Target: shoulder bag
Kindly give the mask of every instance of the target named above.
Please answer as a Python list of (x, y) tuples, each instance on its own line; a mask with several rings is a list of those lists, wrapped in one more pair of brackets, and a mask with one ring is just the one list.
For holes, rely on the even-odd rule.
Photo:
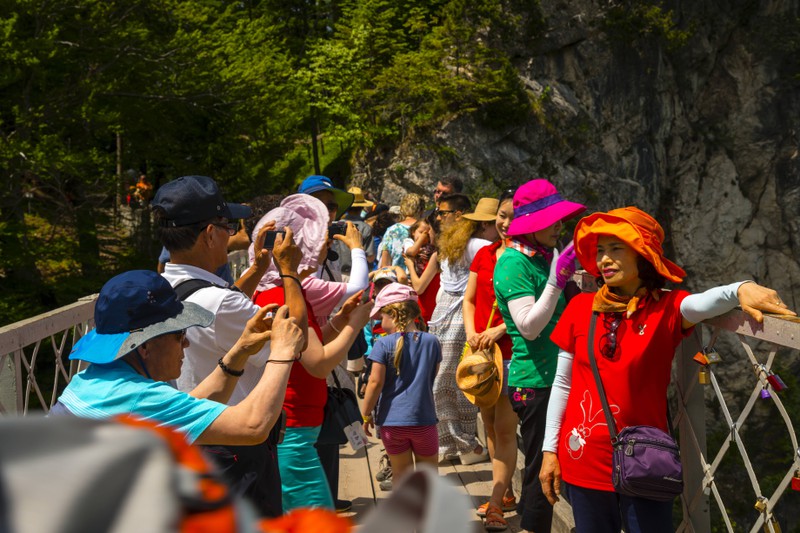
[(683, 492), (682, 468), (678, 446), (673, 437), (656, 427), (639, 425), (625, 427), (617, 434), (615, 421), (610, 410), (594, 354), (594, 333), (598, 312), (593, 312), (590, 324), (588, 339), (588, 352), (589, 358), (608, 426), (613, 451), (612, 470), (612, 482), (616, 492), (624, 495), (660, 501), (670, 501)]
[(324, 418), (317, 441), (321, 444), (346, 444), (349, 440), (343, 428), (351, 425), (355, 422), (361, 423), (362, 420), (355, 393), (349, 389), (341, 387), (334, 371), (332, 375), (336, 386), (328, 388), (328, 396), (324, 411)]

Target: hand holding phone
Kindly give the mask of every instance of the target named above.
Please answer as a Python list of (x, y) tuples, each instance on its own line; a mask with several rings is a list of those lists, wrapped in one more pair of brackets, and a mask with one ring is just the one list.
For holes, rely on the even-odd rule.
[(271, 250), (274, 248), (276, 238), (278, 234), (280, 234), (285, 237), (285, 231), (281, 230), (272, 230), (266, 232), (264, 241), (263, 248)]

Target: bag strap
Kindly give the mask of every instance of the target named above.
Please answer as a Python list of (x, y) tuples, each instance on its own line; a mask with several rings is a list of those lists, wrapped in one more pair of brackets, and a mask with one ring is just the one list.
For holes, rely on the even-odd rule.
[(593, 311), (590, 323), (588, 338), (588, 354), (598, 391), (609, 430), (612, 446), (617, 444), (618, 438), (615, 421), (609, 407), (601, 378), (599, 372), (594, 352), (594, 335), (598, 312)]
[[(602, 382), (599, 372), (594, 354), (594, 334), (598, 312), (593, 311), (589, 329), (588, 342), (588, 354), (595, 380), (599, 393), (610, 434), (612, 445), (616, 445), (618, 436), (615, 421), (609, 407)], [(669, 407), (669, 402), (667, 402), (667, 425), (670, 436), (675, 439)]]
[(230, 290), (236, 292), (242, 292), (239, 288), (233, 285), (226, 287), (215, 284), (207, 280), (195, 278), (191, 278), (183, 281), (174, 287), (178, 300), (185, 301), (190, 296), (199, 290), (204, 288), (213, 286), (221, 289)]
[(342, 389), (341, 385), (336, 375), (336, 371), (334, 369), (331, 373), (331, 377), (332, 376), (336, 386), (336, 388), (341, 389)]

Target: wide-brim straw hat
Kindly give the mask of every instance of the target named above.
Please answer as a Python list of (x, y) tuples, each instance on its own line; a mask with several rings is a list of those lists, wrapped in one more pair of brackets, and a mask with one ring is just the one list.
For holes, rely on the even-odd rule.
[(494, 198), (481, 198), (478, 202), (473, 212), (462, 215), (463, 218), (475, 221), (495, 221), (497, 212), (499, 205), (499, 201)]
[(481, 408), (487, 408), (493, 406), (498, 400), (503, 385), (503, 364), (502, 353), (498, 345), (494, 344), (490, 349), (474, 351), (467, 345), (463, 356), (457, 367), (456, 374), (456, 384), (470, 402)]
[(510, 236), (524, 235), (543, 230), (558, 222), (574, 217), (586, 209), (584, 205), (564, 200), (558, 192), (555, 186), (546, 179), (536, 179), (528, 182), (519, 187), (515, 193), (513, 200), (514, 218), (510, 224), (507, 233)]
[(357, 187), (351, 187), (346, 191), (354, 195), (354, 200), (350, 207), (372, 207), (375, 203), (366, 199), (361, 188)]
[(667, 280), (678, 283), (687, 275), (682, 268), (664, 257), (663, 250), (664, 231), (657, 221), (648, 214), (635, 207), (626, 207), (605, 212), (595, 213), (581, 219), (575, 227), (574, 242), (576, 255), (584, 269), (595, 277), (601, 276), (596, 261), (598, 235), (613, 235), (627, 244), (654, 266), (657, 272)]

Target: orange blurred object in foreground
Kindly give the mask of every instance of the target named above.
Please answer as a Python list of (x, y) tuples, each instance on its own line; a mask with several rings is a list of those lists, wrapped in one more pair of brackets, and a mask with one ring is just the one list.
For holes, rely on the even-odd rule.
[(353, 525), (350, 519), (338, 515), (333, 511), (322, 509), (297, 509), (281, 517), (272, 519), (263, 520), (260, 525), (260, 529), (266, 533), (298, 533), (312, 531), (316, 533), (348, 533), (352, 531)]

